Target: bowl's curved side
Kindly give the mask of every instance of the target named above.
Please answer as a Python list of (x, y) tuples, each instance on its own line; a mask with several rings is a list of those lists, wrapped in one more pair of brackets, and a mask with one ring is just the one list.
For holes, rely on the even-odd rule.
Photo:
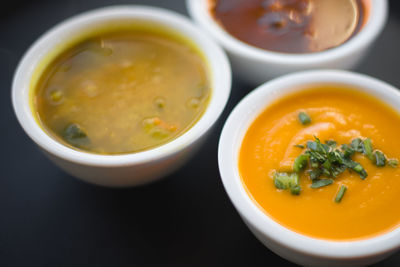
[(291, 72), (315, 69), (351, 69), (357, 66), (366, 55), (370, 47), (377, 38), (384, 27), (387, 20), (388, 8), (387, 0), (371, 0), (371, 6), (367, 23), (359, 33), (343, 44), (334, 48), (320, 52), (304, 54), (291, 54), (269, 51), (249, 45), (235, 38), (225, 31), (212, 17), (208, 9), (207, 0), (186, 0), (187, 9), (193, 20), (225, 48), (231, 60), (235, 75), (239, 75), (243, 79), (255, 84), (259, 84), (268, 80)]
[[(278, 254), (282, 255), (299, 264), (324, 263), (372, 263), (392, 253), (400, 248), (400, 228), (386, 234), (365, 240), (336, 242), (312, 238), (294, 232), (280, 225), (260, 210), (245, 190), (241, 180), (238, 168), (238, 156), (242, 140), (251, 123), (269, 104), (287, 94), (318, 84), (330, 83), (351, 86), (364, 92), (375, 96), (391, 106), (400, 113), (400, 92), (388, 84), (364, 75), (335, 70), (308, 71), (291, 74), (273, 80), (258, 87), (243, 99), (233, 110), (225, 124), (221, 134), (218, 152), (218, 160), (222, 182), (233, 204), (247, 224), (260, 240)], [(284, 251), (290, 251), (292, 256), (288, 255)]]
[[(90, 11), (71, 18), (63, 22), (51, 29), (39, 38), (28, 50), (20, 62), (15, 73), (12, 86), (12, 103), (18, 120), (28, 136), (46, 152), (59, 165), (73, 175), (82, 178), (87, 177), (88, 181), (96, 183), (92, 177), (95, 169), (103, 169), (97, 174), (109, 180), (101, 183), (111, 185), (115, 183), (119, 185), (139, 183), (143, 183), (146, 179), (155, 180), (154, 176), (165, 176), (169, 169), (175, 169), (182, 164), (190, 153), (185, 152), (196, 146), (195, 144), (205, 136), (220, 116), (229, 98), (231, 86), (231, 72), (229, 62), (223, 50), (206, 35), (193, 25), (187, 18), (174, 12), (158, 8), (142, 6), (113, 6)], [(101, 155), (81, 152), (62, 145), (46, 134), (37, 123), (30, 109), (29, 98), (30, 84), (33, 73), (44, 57), (58, 45), (81, 32), (105, 23), (113, 23), (138, 20), (158, 24), (174, 31), (193, 42), (203, 54), (208, 64), (213, 91), (206, 111), (194, 126), (177, 138), (168, 143), (150, 150), (137, 153), (118, 155)], [(175, 165), (164, 168), (165, 172), (161, 171), (154, 175), (155, 171), (146, 171), (135, 181), (135, 168), (144, 168), (144, 166), (169, 165)], [(129, 172), (124, 172), (125, 182), (116, 182), (115, 175), (118, 175), (117, 168), (123, 169), (129, 166)], [(178, 160), (169, 160), (174, 157)]]

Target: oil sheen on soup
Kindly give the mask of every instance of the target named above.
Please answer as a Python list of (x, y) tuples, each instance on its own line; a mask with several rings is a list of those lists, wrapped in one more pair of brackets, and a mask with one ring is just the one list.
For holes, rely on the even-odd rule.
[(74, 45), (63, 52), (45, 69), (33, 91), (33, 107), (40, 125), (52, 136), (60, 142), (73, 148), (99, 154), (115, 154), (137, 152), (156, 147), (176, 138), (193, 126), (206, 110), (211, 92), (206, 62), (200, 53), (192, 44), (172, 34), (160, 31), (134, 29), (136, 30), (124, 30), (96, 35)]
[(279, 223), (292, 230), (311, 237), (332, 240), (354, 240), (367, 238), (388, 232), (400, 226), (400, 169), (398, 165), (400, 157), (400, 140), (397, 135), (400, 130), (400, 115), (390, 107), (371, 96), (358, 92), (353, 89), (334, 85), (321, 85), (320, 87), (312, 88), (298, 92), (278, 100), (272, 104), (256, 118), (249, 128), (243, 139), (239, 156), (239, 170), (243, 184), (250, 196), (263, 211)]

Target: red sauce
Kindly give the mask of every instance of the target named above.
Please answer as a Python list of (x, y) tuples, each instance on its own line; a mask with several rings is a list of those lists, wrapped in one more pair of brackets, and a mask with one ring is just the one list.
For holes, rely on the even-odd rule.
[[(210, 0), (210, 12), (214, 17), (225, 29), (229, 34), (246, 43), (263, 49), (280, 52), (289, 53), (304, 53), (315, 52), (325, 50), (341, 44), (346, 41), (359, 31), (362, 25), (364, 14), (364, 10), (362, 0), (348, 0), (350, 7), (356, 1), (358, 6), (347, 12), (342, 12), (341, 8), (344, 7), (338, 2), (331, 2), (330, 5), (335, 5), (339, 8), (333, 10), (328, 7), (318, 9), (316, 6), (324, 4), (318, 0)], [(331, 27), (339, 24), (346, 25), (351, 25), (351, 29), (344, 30), (344, 26), (338, 30)], [(326, 36), (332, 36), (327, 30), (331, 31), (340, 36), (336, 36), (330, 41), (326, 41)], [(328, 14), (319, 14), (318, 19), (315, 10), (323, 10)], [(318, 38), (318, 27), (320, 27), (319, 41)], [(324, 22), (325, 17), (331, 21)], [(323, 21), (322, 26), (318, 25), (320, 21)], [(339, 14), (331, 13), (335, 12)]]

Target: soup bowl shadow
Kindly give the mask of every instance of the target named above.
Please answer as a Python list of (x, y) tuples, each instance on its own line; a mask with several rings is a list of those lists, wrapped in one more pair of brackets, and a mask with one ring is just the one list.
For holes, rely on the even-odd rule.
[[(231, 72), (229, 62), (223, 50), (213, 41), (190, 22), (187, 18), (174, 12), (158, 8), (142, 6), (112, 6), (90, 11), (71, 18), (55, 26), (38, 39), (28, 50), (20, 62), (14, 75), (12, 87), (12, 102), (17, 119), (26, 133), (53, 162), (68, 173), (87, 182), (104, 186), (116, 187), (133, 186), (148, 183), (166, 176), (187, 162), (205, 140), (208, 134), (221, 114), (228, 100), (231, 88)], [(58, 142), (52, 138), (40, 127), (35, 119), (30, 103), (31, 85), (35, 71), (40, 67), (45, 57), (54, 52), (56, 48), (84, 33), (105, 25), (111, 25), (141, 22), (169, 30), (193, 43), (203, 56), (207, 64), (212, 91), (208, 105), (203, 115), (190, 129), (175, 139), (163, 145), (141, 152), (117, 155), (103, 155), (84, 152), (70, 148)]]
[(366, 11), (366, 20), (360, 31), (355, 34), (351, 39), (340, 45), (330, 49), (318, 52), (298, 54), (294, 53), (283, 53), (266, 50), (248, 44), (239, 40), (228, 33), (213, 17), (210, 12), (209, 7), (210, 0), (186, 0), (187, 9), (194, 21), (219, 43), (220, 43), (227, 52), (231, 62), (234, 74), (251, 83), (254, 85), (258, 85), (272, 78), (292, 72), (315, 69), (352, 69), (356, 67), (367, 54), (373, 43), (378, 37), (386, 22), (388, 14), (388, 5), (387, 0), (363, 0)]
[(258, 87), (249, 94), (237, 105), (229, 116), (223, 128), (220, 138), (218, 154), (218, 161), (221, 178), (227, 194), (243, 220), (252, 232), (264, 245), (277, 254), (288, 260), (301, 265), (310, 266), (364, 266), (380, 261), (397, 251), (400, 247), (400, 227), (390, 232), (371, 238), (353, 241), (334, 241), (312, 238), (295, 232), (279, 224), (261, 210), (247, 192), (241, 179), (238, 166), (241, 143), (248, 129), (254, 120), (274, 101), (292, 93), (301, 91), (316, 85), (325, 84), (335, 84), (353, 88), (373, 96), (400, 112), (400, 92), (395, 88), (381, 81), (364, 75), (338, 70), (317, 70), (289, 74), (266, 83)]

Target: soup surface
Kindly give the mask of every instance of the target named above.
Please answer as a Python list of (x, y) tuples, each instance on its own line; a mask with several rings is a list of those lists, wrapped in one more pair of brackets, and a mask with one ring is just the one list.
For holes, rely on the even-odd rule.
[(322, 51), (339, 45), (343, 43), (360, 30), (364, 19), (364, 6), (360, 0), (250, 0), (210, 0), (210, 11), (216, 20), (233, 36), (242, 41), (254, 46), (268, 50), (289, 53), (305, 53)]
[(205, 111), (211, 92), (208, 74), (205, 62), (199, 52), (190, 44), (170, 34), (147, 30), (128, 30), (98, 35), (87, 39), (67, 49), (48, 66), (35, 86), (33, 94), (33, 108), (42, 127), (52, 136), (61, 142), (77, 149), (104, 154), (113, 154), (135, 152), (153, 148), (174, 139), (192, 127)]
[[(292, 171), (295, 159), (308, 148), (309, 142), (318, 138), (323, 142), (334, 139), (338, 144), (348, 144), (356, 138), (370, 138), (374, 148), (385, 153), (388, 158), (400, 158), (400, 140), (398, 136), (400, 129), (400, 116), (396, 111), (370, 96), (354, 91), (350, 88), (343, 88), (331, 85), (321, 85), (321, 86), (290, 95), (275, 102), (259, 115), (249, 128), (242, 142), (239, 157), (239, 170), (242, 181), (248, 193), (261, 209), (272, 218), (289, 229), (311, 237), (333, 240), (350, 240), (367, 238), (389, 231), (400, 226), (400, 168), (396, 166), (379, 167), (361, 153), (355, 153), (351, 159), (361, 164), (368, 175), (363, 179), (361, 174), (354, 171), (346, 170), (332, 179), (334, 183), (318, 188), (311, 188), (311, 177), (307, 169), (299, 173), (301, 190), (300, 194), (291, 194), (289, 190), (278, 189), (274, 183), (274, 176), (276, 172)], [(304, 124), (300, 123), (298, 115), (301, 111), (307, 114), (312, 121)], [(342, 186), (348, 188), (342, 199), (335, 203), (339, 190)], [(326, 178), (323, 174), (320, 178)]]

